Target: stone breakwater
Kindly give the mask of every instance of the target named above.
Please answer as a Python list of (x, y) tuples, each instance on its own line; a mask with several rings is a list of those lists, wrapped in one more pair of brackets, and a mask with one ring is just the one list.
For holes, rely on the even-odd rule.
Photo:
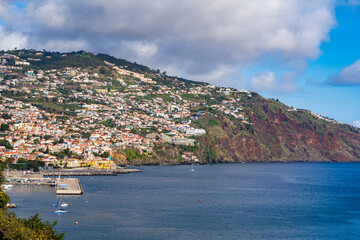
[(74, 169), (62, 169), (44, 170), (40, 172), (45, 176), (92, 176), (107, 175), (111, 176), (121, 174), (126, 174), (136, 172), (141, 172), (141, 170), (135, 169), (131, 169), (123, 168), (107, 170), (101, 169), (81, 168), (78, 168)]

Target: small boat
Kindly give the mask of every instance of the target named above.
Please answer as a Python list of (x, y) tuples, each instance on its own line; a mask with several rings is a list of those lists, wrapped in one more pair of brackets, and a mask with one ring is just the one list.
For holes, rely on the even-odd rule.
[(67, 213), (67, 211), (62, 209), (58, 209), (60, 210), (55, 210), (54, 213), (58, 213), (62, 214), (63, 213)]
[(3, 185), (2, 186), (3, 190), (5, 191), (10, 189), (14, 186), (10, 184), (5, 184)]
[(54, 212), (55, 213), (60, 213), (60, 214), (68, 212), (66, 210), (62, 208), (62, 204), (63, 204), (65, 203), (61, 203), (61, 198), (60, 196), (58, 203), (57, 202), (56, 207), (60, 206), (58, 210), (57, 208)]
[[(60, 207), (67, 207), (70, 205), (68, 203), (62, 202), (60, 205)], [(54, 204), (51, 206), (56, 207), (58, 206), (58, 204)]]
[(188, 171), (193, 172), (194, 172), (193, 163), (191, 166), (191, 169)]

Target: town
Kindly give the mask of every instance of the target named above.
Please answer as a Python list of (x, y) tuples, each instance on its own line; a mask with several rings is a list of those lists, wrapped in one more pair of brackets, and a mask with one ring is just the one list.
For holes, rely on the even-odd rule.
[[(0, 111), (1, 136), (0, 158), (4, 163), (21, 167), (25, 161), (39, 161), (42, 167), (89, 167), (115, 169), (117, 162), (113, 155), (114, 149), (131, 149), (141, 155), (152, 155), (154, 144), (168, 144), (186, 146), (196, 146), (196, 138), (206, 133), (205, 129), (197, 128), (193, 123), (206, 113), (203, 109), (218, 111), (240, 120), (245, 124), (251, 124), (242, 110), (242, 98), (250, 98), (252, 94), (245, 90), (217, 87), (206, 83), (186, 82), (157, 71), (140, 73), (104, 60), (97, 66), (72, 67), (69, 59), (69, 65), (57, 68), (41, 67), (40, 63), (45, 61), (51, 63), (52, 59), (56, 62), (65, 61), (72, 56), (91, 58), (91, 54), (85, 52), (65, 54), (36, 51), (32, 50), (18, 51), (4, 52), (0, 55)], [(184, 162), (200, 162), (192, 151), (183, 151), (179, 157)]]

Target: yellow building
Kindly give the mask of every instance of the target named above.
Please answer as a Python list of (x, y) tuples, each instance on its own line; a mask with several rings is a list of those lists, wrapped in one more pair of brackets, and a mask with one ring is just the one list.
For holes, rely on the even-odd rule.
[(90, 163), (91, 167), (94, 167), (102, 169), (116, 169), (116, 165), (114, 161), (108, 160), (103, 160), (99, 161), (91, 161)]

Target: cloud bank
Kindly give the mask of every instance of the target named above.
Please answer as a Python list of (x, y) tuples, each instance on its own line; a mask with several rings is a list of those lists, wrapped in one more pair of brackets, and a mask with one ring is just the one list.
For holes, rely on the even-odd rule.
[[(68, 51), (82, 49), (95, 52), (103, 52), (149, 65), (155, 68), (176, 69), (181, 71), (173, 74), (189, 76), (203, 76), (211, 79), (217, 76), (228, 75), (223, 70), (244, 67), (250, 64), (257, 64), (266, 58), (278, 63), (298, 62), (317, 58), (320, 53), (319, 45), (328, 39), (328, 33), (335, 23), (332, 0), (323, 0), (306, 1), (298, 0), (222, 0), (184, 0), (180, 1), (170, 0), (121, 0), (27, 0), (24, 7), (8, 6), (14, 10), (0, 16), (5, 22), (2, 31), (0, 28), (0, 48), (7, 49), (15, 46), (60, 51)], [(9, 37), (15, 40), (9, 45)], [(3, 5), (11, 1), (3, 1)]]
[(354, 121), (353, 125), (359, 128), (360, 128), (360, 121), (356, 120), (357, 121)]
[(344, 68), (339, 72), (333, 75), (328, 78), (327, 83), (334, 85), (360, 85), (360, 60), (357, 60), (356, 62)]
[(280, 93), (291, 93), (299, 91), (299, 88), (296, 81), (297, 77), (295, 73), (291, 72), (287, 72), (283, 74), (278, 78), (276, 77), (275, 73), (270, 71), (266, 71), (266, 72), (259, 73), (254, 76), (251, 80), (251, 89), (257, 91), (263, 92), (263, 91), (267, 92)]

